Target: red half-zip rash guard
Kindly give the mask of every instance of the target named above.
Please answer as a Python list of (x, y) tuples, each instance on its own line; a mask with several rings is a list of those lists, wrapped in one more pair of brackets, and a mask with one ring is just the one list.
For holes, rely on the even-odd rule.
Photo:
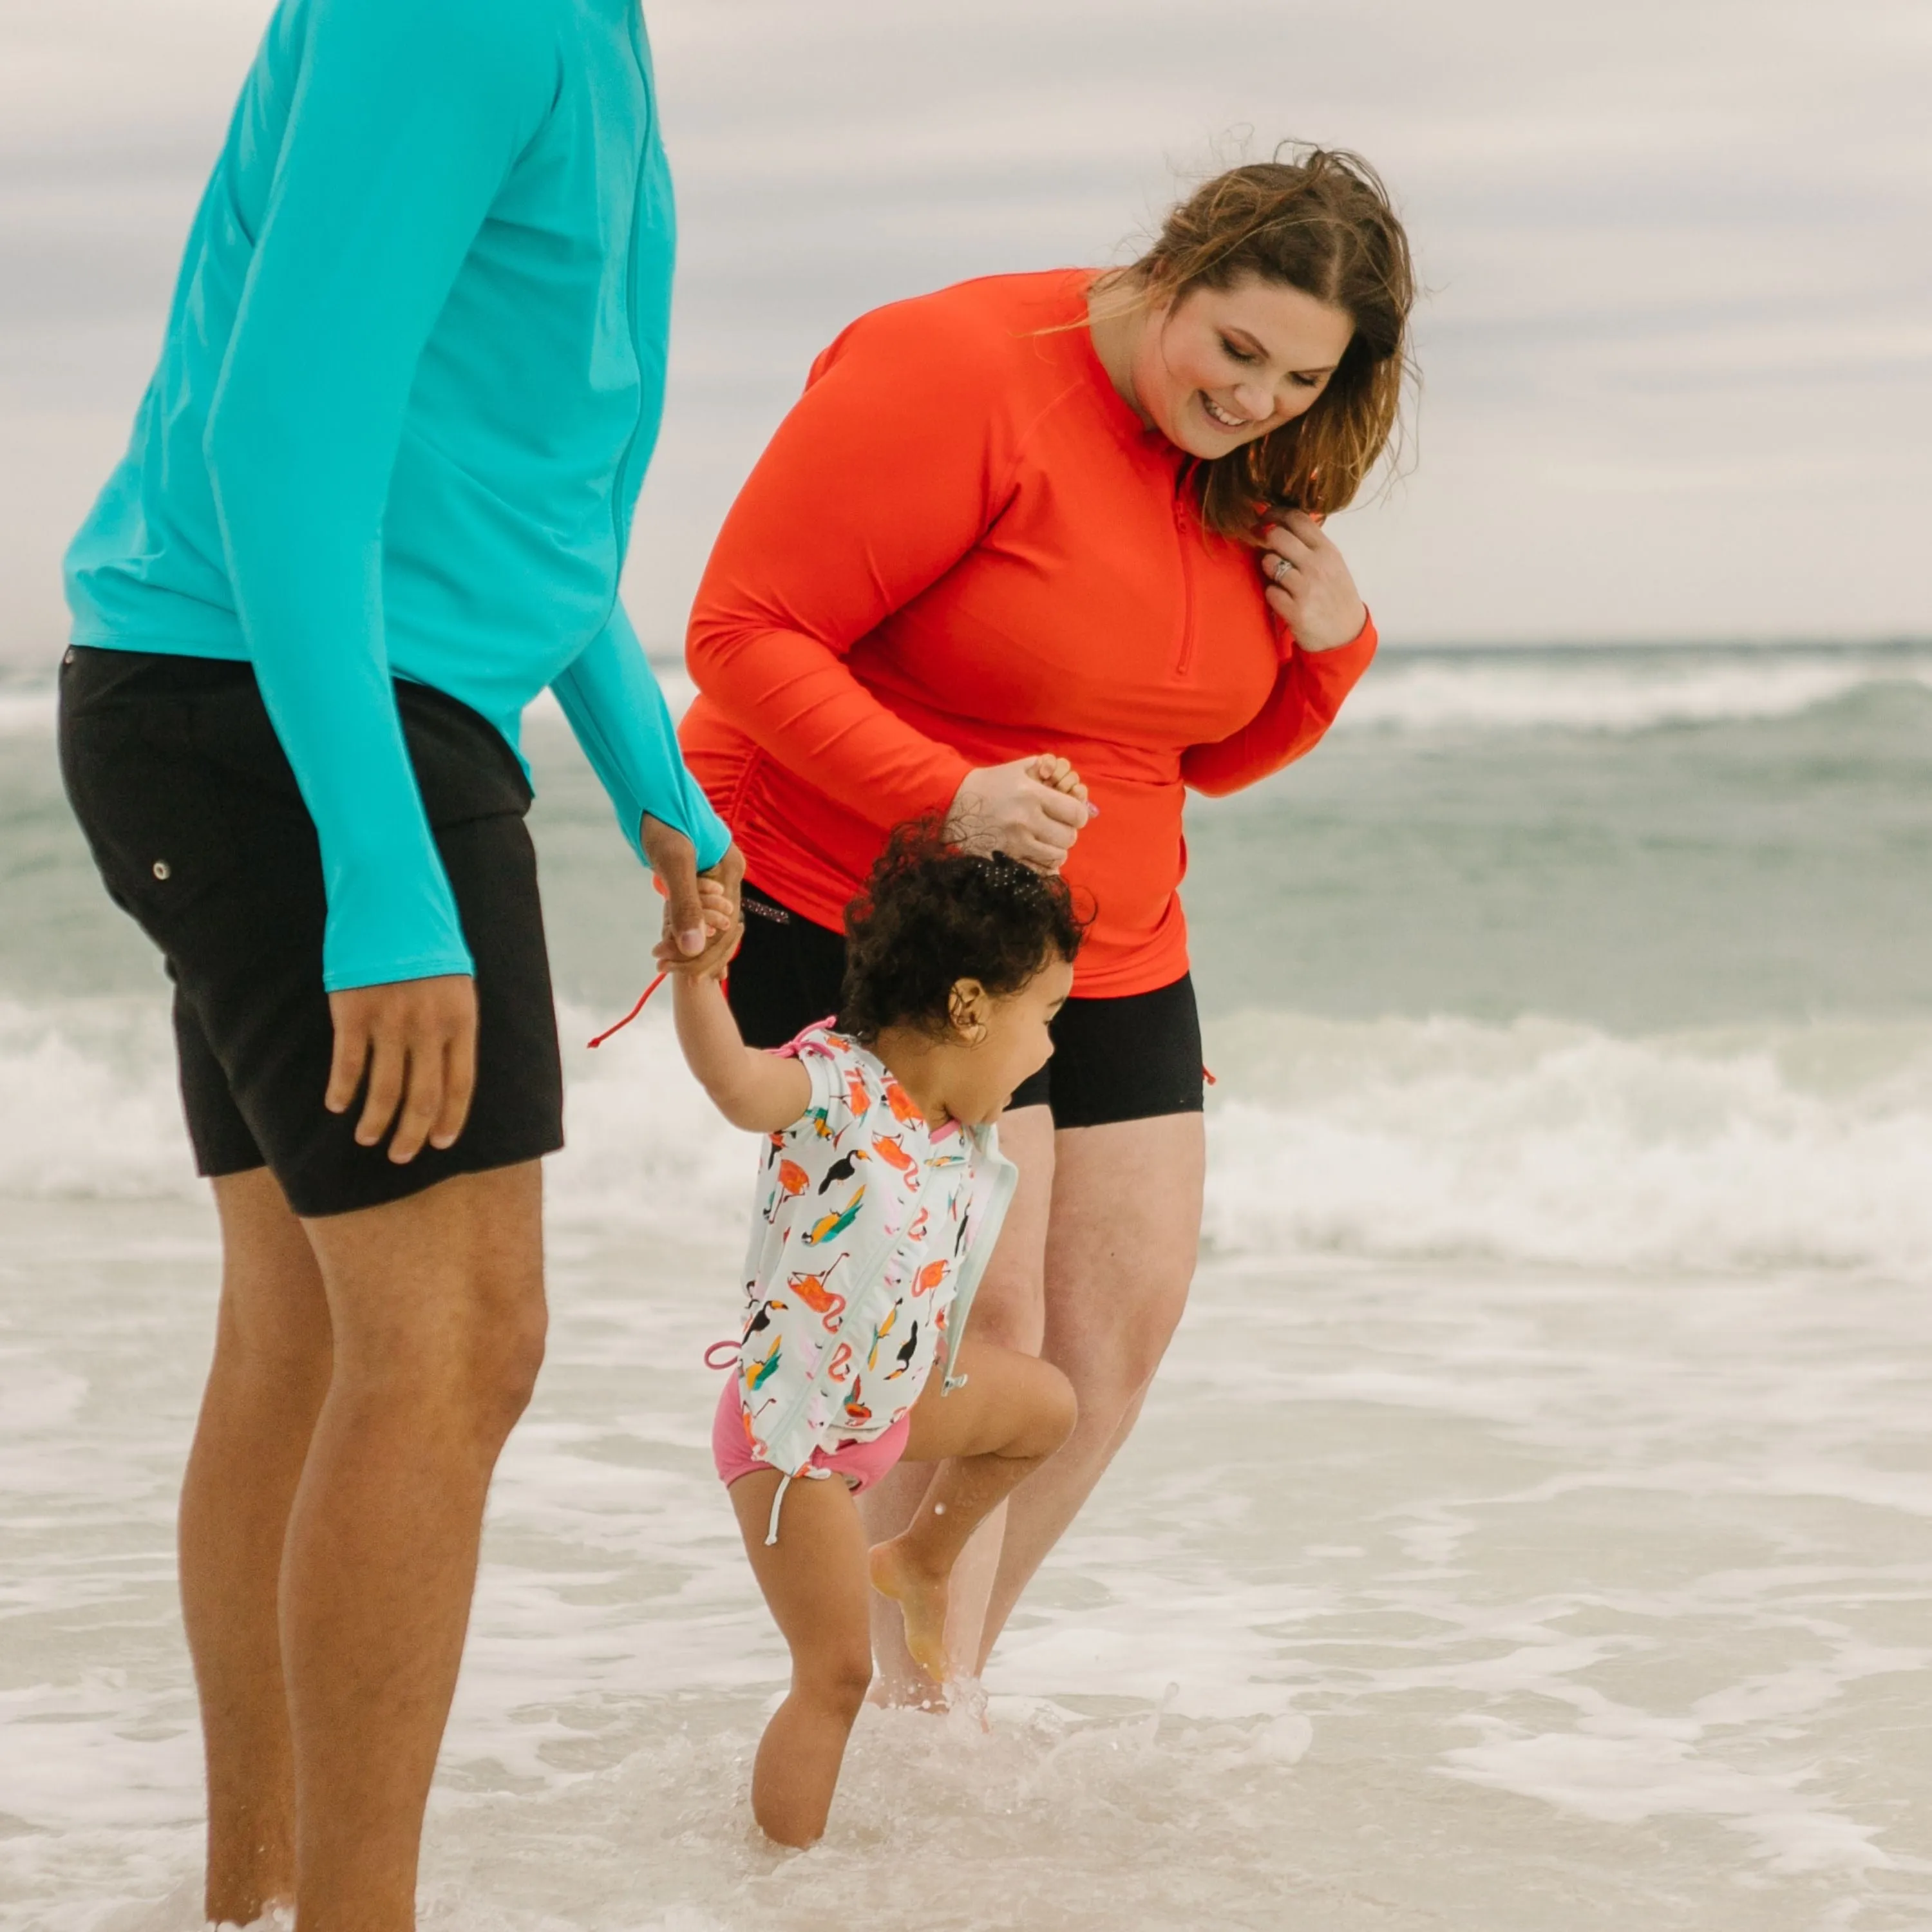
[(1373, 626), (1340, 649), (1302, 652), (1268, 608), (1253, 550), (1204, 530), (1184, 476), (1185, 457), (1124, 404), (1093, 351), (1084, 307), (1091, 270), (980, 279), (874, 311), (829, 347), (731, 509), (709, 561), (688, 632), (688, 665), (700, 692), (681, 732), (688, 761), (740, 842), (754, 884), (807, 919), (835, 928), (894, 825), (947, 809), (969, 770), (1048, 751), (1070, 760), (1100, 811), (1081, 832), (1064, 870), (1095, 914), (1075, 986), (1082, 997), (1126, 996), (1166, 986), (1186, 972), (1184, 790), (1222, 794), (1250, 784), (1311, 748), (1373, 655)]

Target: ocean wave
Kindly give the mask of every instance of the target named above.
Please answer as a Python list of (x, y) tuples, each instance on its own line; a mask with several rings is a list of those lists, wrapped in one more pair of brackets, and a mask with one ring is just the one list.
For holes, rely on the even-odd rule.
[(8, 1101), (0, 1116), (0, 1197), (100, 1198), (180, 1198), (196, 1186), (181, 1116), (167, 1005), (164, 998), (107, 998), (39, 1004), (0, 998), (0, 1076)]
[(1520, 730), (1536, 728), (1623, 734), (1674, 725), (1776, 721), (1796, 716), (1871, 688), (1932, 690), (1932, 661), (1914, 656), (1768, 652), (1626, 653), (1606, 650), (1573, 654), (1528, 653), (1521, 660), (1486, 652), (1461, 662), (1444, 656), (1415, 660), (1392, 652), (1381, 660), (1346, 702), (1336, 728), (1392, 734)]
[[(1932, 1269), (1932, 1025), (1820, 1024), (1632, 1039), (1545, 1019), (1496, 1027), (1451, 1018), (1347, 1022), (1268, 1013), (1211, 1026), (1208, 1056), (1224, 1076), (1211, 1097), (1206, 1238), (1220, 1252), (1724, 1271), (1785, 1265), (1922, 1276)], [(13, 1100), (0, 1139), (0, 1194), (19, 1198), (180, 1196), (194, 1192), (161, 1001), (0, 1002), (0, 1064)], [(597, 1054), (572, 1047), (567, 1150), (550, 1165), (549, 1201), (560, 1228), (624, 1228), (728, 1254), (742, 1242), (755, 1144), (721, 1122), (680, 1064), (666, 1015), (654, 1012)], [(595, 1022), (566, 1010), (566, 1039), (580, 1042)]]
[(1459, 1257), (1598, 1266), (1728, 1270), (1779, 1264), (1920, 1273), (1932, 1269), (1932, 1025), (1812, 1025), (1627, 1040), (1583, 1025), (1528, 1019), (1501, 1027), (1453, 1019), (1351, 1023), (1266, 1015), (1212, 1029), (1209, 1050), (1232, 1070), (1211, 1115), (1208, 1237), (1228, 1252), (1347, 1254), (1383, 1258)]

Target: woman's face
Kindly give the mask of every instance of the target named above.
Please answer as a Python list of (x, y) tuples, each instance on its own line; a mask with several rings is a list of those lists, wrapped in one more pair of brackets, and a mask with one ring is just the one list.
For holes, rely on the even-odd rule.
[(1133, 356), (1131, 377), (1142, 416), (1173, 444), (1198, 459), (1218, 458), (1305, 412), (1320, 395), (1352, 338), (1354, 323), (1347, 312), (1298, 290), (1250, 276), (1226, 289), (1195, 289), (1176, 304), (1149, 311)]

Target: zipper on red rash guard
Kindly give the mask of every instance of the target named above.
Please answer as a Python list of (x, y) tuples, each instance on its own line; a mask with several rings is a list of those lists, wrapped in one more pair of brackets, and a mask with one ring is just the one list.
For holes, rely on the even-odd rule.
[(1190, 673), (1196, 654), (1194, 572), (1191, 554), (1198, 541), (1199, 521), (1189, 498), (1184, 474), (1177, 482), (1173, 502), (1178, 558), (1182, 584), (1182, 616), (1180, 641), (1174, 667), (1175, 675), (1184, 677)]

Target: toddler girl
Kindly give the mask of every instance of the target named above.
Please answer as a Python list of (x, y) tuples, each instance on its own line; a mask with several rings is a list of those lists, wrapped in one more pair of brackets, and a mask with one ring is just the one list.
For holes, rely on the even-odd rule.
[[(914, 826), (897, 832), (848, 916), (842, 1012), (772, 1054), (745, 1046), (716, 976), (674, 979), (676, 1030), (691, 1069), (728, 1120), (767, 1136), (746, 1272), (746, 1320), (734, 1374), (716, 1411), (712, 1446), (760, 1587), (792, 1653), (792, 1686), (758, 1748), (752, 1794), (757, 1821), (778, 1843), (804, 1846), (823, 1834), (847, 1738), (872, 1677), (868, 1587), (898, 1600), (912, 1654), (938, 1682), (948, 1676), (944, 1638), (949, 1574), (974, 1528), (1071, 1432), (1076, 1402), (1065, 1376), (1038, 1358), (965, 1338), (968, 1312), (1016, 1178), (991, 1124), (1011, 1094), (1052, 1053), (1048, 1024), (1068, 995), (1082, 929), (1066, 885), (1001, 856), (974, 856)], [(910, 1528), (869, 1552), (854, 1498), (904, 1456), (938, 1466)]]

